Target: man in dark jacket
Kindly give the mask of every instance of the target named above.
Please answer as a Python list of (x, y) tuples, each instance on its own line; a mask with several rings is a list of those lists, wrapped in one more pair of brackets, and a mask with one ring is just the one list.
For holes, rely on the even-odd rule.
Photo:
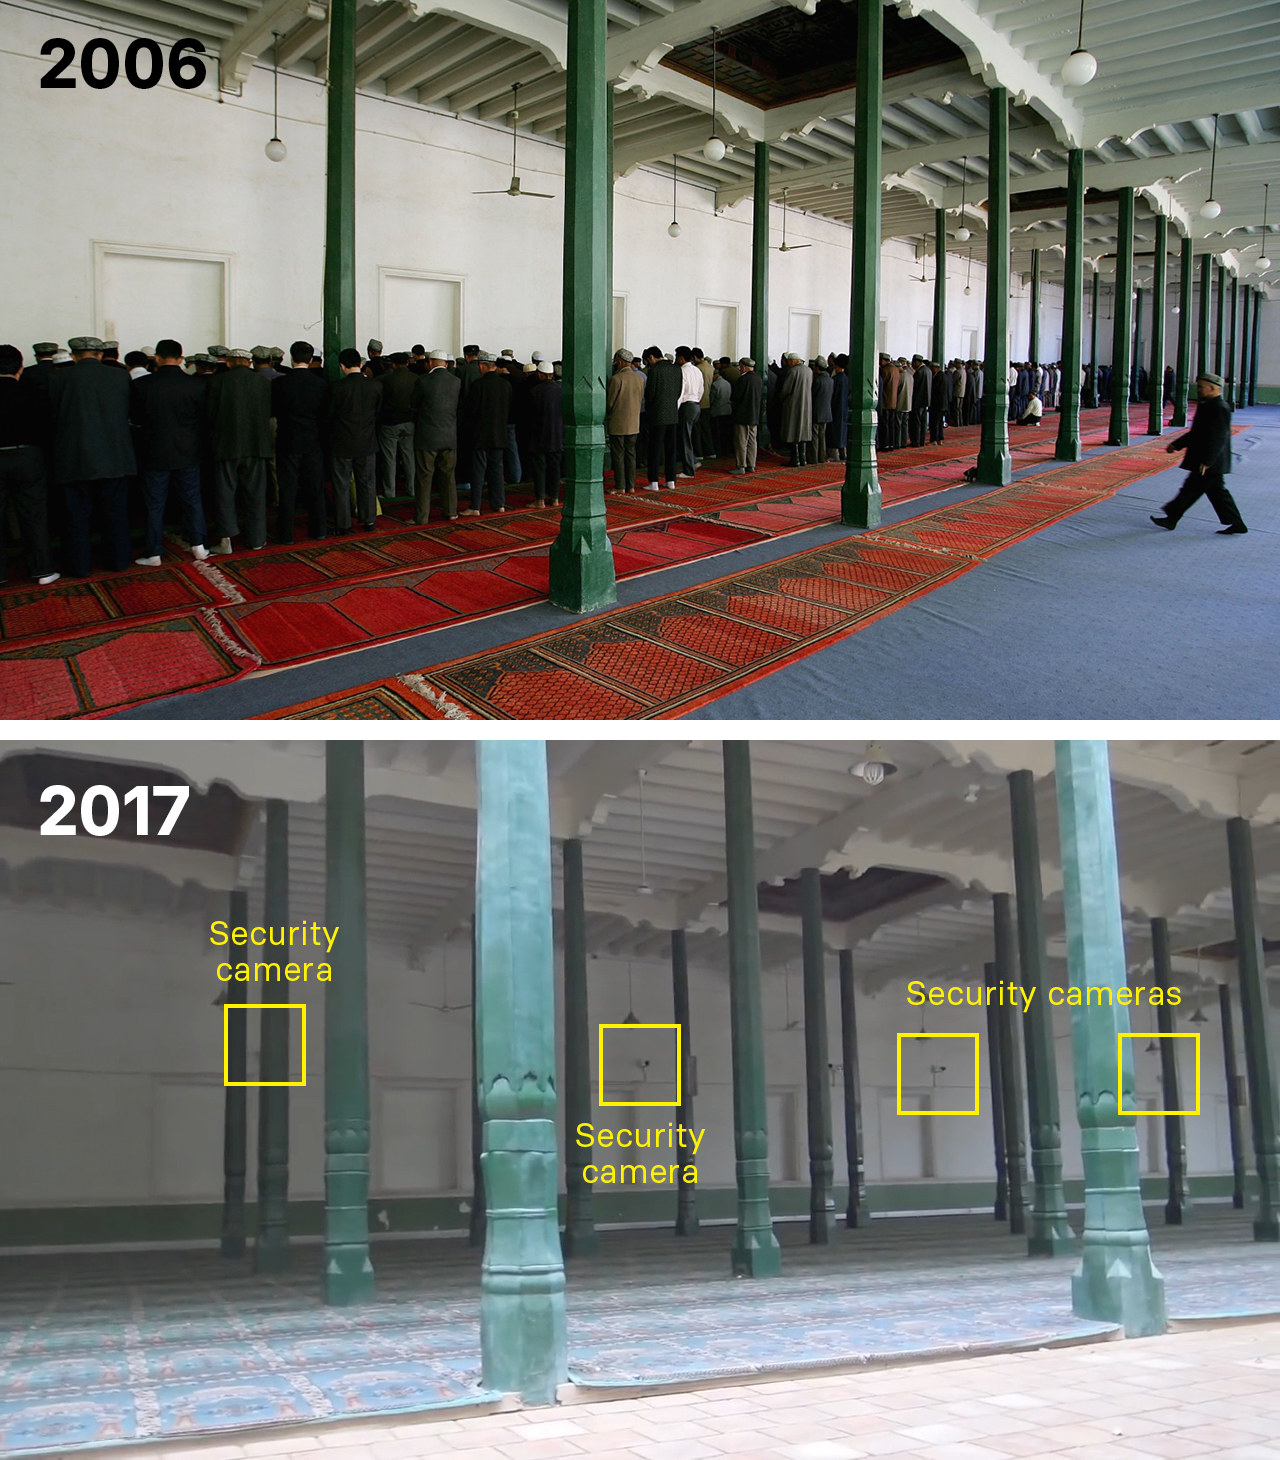
[(479, 515), (484, 488), (487, 482), (491, 507), (498, 513), (505, 512), (505, 489), (504, 456), (507, 447), (512, 395), (511, 384), (504, 370), (499, 367), (491, 353), (482, 352), (477, 359), (481, 373), (468, 394), (468, 409), (473, 447), (471, 482), (471, 506), (460, 514), (466, 516)]
[(555, 379), (553, 363), (545, 360), (538, 363), (535, 382), (528, 390), (526, 409), (529, 448), (531, 453), (536, 506), (558, 505), (563, 461), (563, 408), (562, 383)]
[(735, 465), (734, 474), (755, 474), (757, 459), (758, 430), (763, 402), (763, 380), (755, 368), (755, 362), (750, 356), (739, 359), (739, 374), (731, 386), (731, 419), (734, 437)]
[(324, 484), (323, 430), (330, 388), (322, 373), (309, 368), (315, 350), (307, 341), (295, 341), (289, 348), (291, 367), (272, 382), (272, 412), (276, 419), (276, 462), (279, 497), (276, 542), (288, 545), (294, 542), (296, 503), (300, 492), (308, 514), (308, 533), (316, 540), (327, 536)]
[(41, 586), (49, 586), (61, 576), (52, 569), (47, 520), (47, 481), (43, 444), (46, 434), (44, 427), (47, 399), (42, 386), (30, 387), (24, 377), (22, 353), (15, 345), (0, 345), (0, 584), (7, 580), (8, 509), (11, 503), (19, 526), (29, 571)]
[(198, 561), (208, 557), (200, 475), (206, 385), (205, 378), (184, 373), (181, 343), (165, 338), (156, 344), (156, 372), (140, 376), (132, 385), (131, 416), (135, 429), (146, 514), (146, 531), (142, 556), (136, 560), (139, 566), (160, 566), (162, 559), (164, 513), (170, 490), (176, 495), (191, 552)]
[(396, 497), (398, 467), (403, 469), (406, 495), (413, 493), (414, 477), (414, 443), (415, 433), (413, 400), (417, 379), (409, 371), (410, 356), (405, 352), (395, 352), (390, 357), (390, 367), (376, 376), (382, 389), (377, 431), (379, 451), (379, 490), (382, 498)]
[(265, 546), (267, 537), (266, 516), (267, 465), (272, 455), (270, 426), (271, 410), (271, 384), (263, 373), (251, 369), (251, 353), (243, 349), (230, 349), (226, 355), (228, 370), (210, 378), (206, 398), (206, 414), (209, 424), (215, 468), (217, 522), (213, 535), (218, 539), (209, 550), (218, 555), (232, 552), (231, 538), (238, 534), (237, 495), (242, 494), (245, 518), (245, 547), (255, 551)]
[(647, 370), (644, 402), (645, 416), (648, 429), (648, 480), (645, 490), (656, 491), (665, 486), (675, 488), (677, 477), (677, 451), (680, 397), (684, 382), (680, 366), (664, 358), (662, 351), (655, 346), (645, 351), (643, 357)]
[(376, 480), (377, 422), (382, 393), (381, 382), (363, 375), (360, 351), (348, 347), (339, 354), (341, 378), (331, 386), (326, 418), (326, 425), (336, 524), (339, 532), (349, 532), (352, 526), (352, 478), (355, 484), (355, 518), (366, 531), (375, 530), (377, 517)]
[(929, 367), (920, 355), (915, 355), (912, 360), (913, 380), (912, 407), (909, 424), (909, 442), (912, 447), (924, 446), (930, 412), (932, 377)]
[(848, 355), (840, 354), (835, 357), (831, 367), (832, 389), (832, 422), (828, 429), (828, 448), (831, 459), (841, 462), (846, 460), (848, 428), (850, 381), (848, 373)]
[(429, 521), (432, 491), (438, 488), (442, 497), (446, 519), (453, 520), (459, 515), (455, 474), (458, 438), (458, 414), (462, 382), (447, 367), (445, 350), (441, 347), (431, 352), (426, 373), (416, 378), (413, 405), (415, 429), (414, 444), (417, 468), (415, 525), (424, 525)]
[(1153, 523), (1170, 531), (1202, 495), (1207, 497), (1223, 525), (1218, 535), (1240, 535), (1248, 530), (1222, 477), (1231, 470), (1231, 412), (1222, 396), (1223, 378), (1215, 373), (1202, 373), (1197, 378), (1197, 404), (1190, 430), (1169, 443), (1165, 450), (1170, 453), (1186, 448), (1181, 467), (1190, 474), (1175, 498), (1165, 505), (1162, 516), (1151, 516)]
[(833, 383), (825, 362), (819, 357), (811, 363), (813, 377), (811, 389), (813, 422), (813, 434), (811, 440), (811, 450), (812, 462), (825, 464), (828, 454), (827, 439), (832, 417)]
[(53, 420), (53, 479), (62, 488), (67, 516), (67, 569), (73, 577), (86, 577), (91, 570), (90, 529), (95, 510), (100, 514), (108, 568), (119, 572), (131, 566), (127, 505), (128, 479), (137, 471), (129, 420), (130, 382), (127, 371), (102, 364), (103, 341), (92, 337), (76, 337), (68, 342), (75, 365), (60, 367), (52, 382), (50, 395)]
[(941, 444), (944, 440), (945, 430), (951, 403), (950, 397), (951, 373), (935, 362), (930, 366), (931, 374), (929, 400), (929, 439), (931, 444)]

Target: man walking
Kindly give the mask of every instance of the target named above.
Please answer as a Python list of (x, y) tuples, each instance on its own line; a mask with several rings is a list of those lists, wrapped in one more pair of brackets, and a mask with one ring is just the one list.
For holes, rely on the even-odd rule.
[(428, 523), (433, 490), (439, 489), (447, 521), (458, 517), (457, 487), (455, 474), (458, 436), (458, 412), (462, 385), (460, 379), (447, 368), (446, 352), (442, 347), (433, 350), (428, 358), (426, 374), (415, 377), (415, 391), (412, 402), (414, 415), (414, 447), (417, 466), (415, 526)]
[(1217, 535), (1241, 535), (1248, 530), (1222, 477), (1231, 470), (1231, 412), (1222, 396), (1223, 378), (1215, 373), (1202, 373), (1197, 378), (1197, 404), (1190, 430), (1169, 443), (1165, 449), (1170, 454), (1185, 448), (1182, 468), (1189, 473), (1180, 491), (1163, 509), (1163, 515), (1152, 515), (1151, 521), (1171, 532), (1185, 513), (1203, 496), (1207, 497), (1223, 526)]
[(142, 556), (136, 560), (139, 566), (158, 567), (162, 562), (164, 513), (170, 490), (177, 496), (191, 553), (198, 561), (207, 558), (206, 529), (201, 492), (200, 470), (206, 379), (184, 373), (182, 347), (176, 340), (162, 339), (156, 346), (157, 370), (152, 374), (142, 374), (132, 385), (131, 417), (135, 428), (146, 513), (146, 531)]

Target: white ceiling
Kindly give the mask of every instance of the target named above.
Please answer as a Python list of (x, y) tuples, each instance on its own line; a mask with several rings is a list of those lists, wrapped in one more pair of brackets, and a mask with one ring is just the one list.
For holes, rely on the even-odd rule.
[[(758, 880), (794, 878), (806, 866), (855, 874), (874, 866), (926, 872), (945, 880), (935, 889), (824, 929), (829, 948), (851, 948), (861, 981), (874, 988), (897, 978), (972, 971), (991, 957), (991, 892), (1014, 891), (1007, 772), (1024, 767), (1035, 774), (1051, 952), (1062, 956), (1061, 888), (1051, 742), (888, 741), (871, 752), (898, 768), (875, 788), (849, 772), (869, 751), (862, 741), (758, 740), (751, 745)], [(583, 838), (590, 951), (626, 959), (667, 958), (672, 928), (686, 928), (692, 962), (723, 971), (727, 965), (721, 744), (714, 740), (548, 742), (553, 836)], [(1253, 821), (1260, 896), (1268, 935), (1280, 937), (1280, 742), (1115, 742), (1111, 754), (1122, 894), (1131, 965), (1149, 959), (1149, 918), (1168, 917), (1174, 949), (1185, 952), (1233, 937), (1224, 819), (1243, 814)], [(404, 943), (416, 957), (464, 937), (473, 905), (475, 838), (474, 746), (469, 742), (373, 742), (366, 746), (369, 927), (375, 940)], [(252, 802), (275, 796), (291, 803), (291, 917), (322, 917), (324, 897), (324, 743), (105, 743), (26, 741), (0, 744), (0, 758), (39, 749), (181, 775), (199, 788), (223, 781)], [(159, 844), (72, 838), (55, 848), (35, 833), (0, 827), (0, 856), (11, 868), (53, 856), (145, 868), (179, 886), (248, 887), (261, 908), (262, 822), (254, 818), (238, 856), (185, 852)], [(761, 949), (765, 970), (773, 974), (799, 959), (801, 935), (795, 918), (761, 913)], [(1177, 969), (1184, 982), (1196, 982), (1196, 960), (1190, 952)], [(644, 770), (644, 849), (641, 845), (640, 770)], [(559, 847), (552, 856), (559, 904)]]
[[(1259, 284), (1263, 184), (1280, 173), (1280, 4), (1265, 0), (1087, 0), (1084, 40), (1100, 61), (1097, 78), (1084, 89), (1063, 86), (1061, 64), (1075, 44), (1079, 9), (1067, 0), (899, 0), (899, 13), (922, 18), (961, 47), (965, 61), (887, 80), (884, 111), (884, 236), (932, 238), (935, 206), (950, 210), (952, 231), (966, 203), (974, 241), (953, 248), (985, 257), (986, 86), (1004, 85), (1011, 95), (1011, 165), (1015, 191), (1063, 186), (1068, 147), (1086, 148), (1086, 184), (1104, 190), (1133, 185), (1195, 239), (1197, 251), (1222, 254), (1233, 271)], [(719, 132), (732, 146), (721, 164), (702, 158), (711, 101), (709, 85), (660, 64), (670, 49), (779, 7), (812, 13), (818, 0), (609, 0), (608, 71), (615, 88), (616, 172), (677, 161), (681, 178), (715, 190), (718, 207), (750, 194), (754, 140), (771, 142), (773, 196), (787, 188), (792, 206), (842, 221), (850, 219), (854, 87), (810, 101), (762, 110), (720, 93)], [(509, 117), (512, 82), (520, 82), (520, 128), (545, 139), (563, 140), (567, 0), (361, 0), (357, 20), (357, 85), (365, 90), (500, 125)], [(253, 63), (270, 59), (273, 30), (282, 36), (275, 56), (285, 70), (324, 77), (327, 40), (325, 0), (48, 0), (40, 8), (92, 18), (162, 38), (196, 35), (222, 56), (223, 86), (235, 87)], [(1062, 210), (1050, 207), (1041, 216), (1018, 214), (1013, 221), (1034, 231), (1014, 233), (1013, 267), (1026, 272), (1032, 248), (1062, 243)], [(1086, 248), (1105, 276), (1113, 274), (1114, 205), (1090, 204)], [(1218, 220), (1203, 220), (1215, 112), (1221, 112), (1215, 191), (1224, 208)], [(1043, 277), (1061, 278), (1062, 254), (1042, 255)]]

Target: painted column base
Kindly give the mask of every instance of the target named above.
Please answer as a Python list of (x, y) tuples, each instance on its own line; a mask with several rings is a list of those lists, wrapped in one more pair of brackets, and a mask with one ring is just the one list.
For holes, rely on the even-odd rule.
[(331, 1248), (326, 1255), (324, 1282), (324, 1296), (326, 1304), (333, 1306), (349, 1306), (373, 1301), (376, 1289), (374, 1269), (366, 1249), (356, 1246), (348, 1248)]
[(1280, 1240), (1280, 1222), (1274, 1217), (1256, 1219), (1253, 1223), (1253, 1233), (1255, 1241), (1275, 1242)]
[(678, 1210), (675, 1226), (675, 1233), (679, 1236), (689, 1236), (700, 1232), (700, 1222), (695, 1209), (687, 1212)]
[(1080, 1243), (1064, 1217), (1061, 1221), (1042, 1226), (1033, 1219), (1032, 1229), (1028, 1234), (1028, 1256), (1054, 1257), (1072, 1254), (1080, 1250)]
[[(602, 477), (604, 443), (602, 427), (599, 441), (566, 449), (565, 509), (560, 532), (550, 548), (550, 603), (575, 614), (590, 612), (616, 603), (616, 577), (611, 544), (607, 536)], [(585, 499), (590, 504), (585, 511), (577, 508), (578, 499)]]
[(1185, 1204), (1169, 1201), (1164, 1207), (1164, 1217), (1166, 1225), (1180, 1226), (1184, 1224), (1185, 1217), (1189, 1209)]
[(767, 1234), (752, 1233), (736, 1239), (731, 1254), (731, 1265), (734, 1276), (758, 1278), (777, 1276), (781, 1270), (780, 1249), (776, 1239), (771, 1232)]
[(225, 1258), (239, 1258), (244, 1256), (246, 1251), (246, 1241), (243, 1235), (224, 1235), (220, 1241), (220, 1255)]
[(1065, 439), (1059, 436), (1055, 448), (1055, 460), (1065, 462), (1079, 462), (1083, 457), (1083, 451), (1080, 437), (1076, 435)]
[(809, 1245), (830, 1245), (836, 1224), (836, 1215), (834, 1202), (829, 1199), (824, 1205), (811, 1209), (809, 1220)]
[(737, 1161), (737, 1186), (739, 1192), (760, 1192), (759, 1196), (752, 1195), (740, 1200), (739, 1221), (731, 1251), (731, 1265), (734, 1276), (767, 1277), (778, 1275), (782, 1269), (780, 1247), (773, 1229), (768, 1201), (768, 1159), (749, 1159)]
[(592, 1224), (581, 1224), (567, 1225), (562, 1234), (562, 1250), (565, 1258), (586, 1257), (596, 1255), (599, 1251), (599, 1236)]
[(255, 1244), (253, 1251), (253, 1271), (257, 1273), (270, 1274), (288, 1272), (291, 1267), (291, 1253), (287, 1237), (276, 1240), (270, 1239), (259, 1239)]
[(1121, 1324), (1127, 1338), (1161, 1335), (1167, 1327), (1163, 1278), (1155, 1267), (1144, 1232), (1131, 1235), (1138, 1239), (1131, 1244), (1125, 1241), (1130, 1234), (1112, 1232), (1106, 1240), (1093, 1240), (1086, 1235), (1081, 1271), (1072, 1278), (1072, 1309), (1077, 1317)]

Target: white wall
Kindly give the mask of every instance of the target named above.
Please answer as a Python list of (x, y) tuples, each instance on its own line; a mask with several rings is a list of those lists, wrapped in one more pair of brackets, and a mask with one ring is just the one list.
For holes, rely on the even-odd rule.
[[(140, 917), (120, 908), (5, 902), (6, 988), (0, 1014), (0, 1107), (22, 1116), (0, 1123), (0, 1157), (6, 1207), (220, 1200), (222, 1177), (222, 1020), (214, 965), (223, 958), (198, 921)], [(469, 1003), (469, 950), (462, 944), (439, 950), (416, 972), (402, 947), (374, 943), (369, 958), (374, 1195), (466, 1195), (470, 1185), (470, 1010), (444, 1012), (428, 1007)], [(927, 1032), (980, 1030), (980, 1115), (899, 1116), (895, 1109), (895, 1036), (920, 1031), (921, 1010), (907, 1007), (905, 986), (858, 998), (867, 1179), (990, 1178), (991, 1146), (984, 1012), (977, 1009), (928, 1008)], [(734, 1178), (728, 988), (722, 972), (691, 969), (692, 1045), (699, 1066), (694, 1121), (708, 1130), (697, 1160), (702, 1185), (731, 1186)], [(806, 1177), (803, 1030), (785, 1027), (803, 1016), (799, 967), (764, 976), (763, 1000), (768, 1088), (772, 1097), (771, 1162), (776, 1181)], [(290, 1195), (302, 1199), (323, 1195), (323, 994), (320, 986), (293, 984), (280, 998), (308, 1003), (308, 1083), (291, 1091)], [(595, 1072), (595, 1023), (622, 1022), (631, 1004), (640, 1023), (672, 1020), (670, 970), (664, 962), (631, 965), (613, 959), (593, 958), (590, 964), (592, 1067)], [(904, 1040), (904, 1095), (938, 1111), (972, 1104), (973, 1058), (968, 1040), (917, 1042)], [(1215, 1009), (1203, 1047), (1204, 1115), (1188, 1121), (1192, 1171), (1230, 1169)], [(1080, 1174), (1067, 1017), (1059, 1010), (1056, 1027), (1066, 1172)], [(830, 1060), (840, 1059), (838, 981), (830, 958), (827, 983)], [(1137, 1040), (1138, 1094), (1155, 1107), (1157, 1059)], [(1140, 1127), (1145, 1171), (1162, 1165), (1160, 1121), (1152, 1118)], [(836, 1071), (831, 1089), (838, 1181), (845, 1175), (841, 1085)], [(664, 1126), (675, 1111), (596, 1111), (597, 1122), (616, 1127), (642, 1117)], [(250, 1077), (256, 1069), (256, 1018), (250, 1017)], [(250, 1191), (253, 1171), (254, 1092), (250, 1091)], [(1143, 1008), (1133, 1027), (1149, 1031), (1154, 1016)], [(627, 1070), (605, 1069), (610, 1083), (627, 1081)], [(658, 1080), (660, 1057), (647, 1077)]]
[[(10, 205), (0, 218), (0, 254), (6, 261), (0, 335), (28, 352), (31, 341), (104, 330), (101, 269), (94, 264), (102, 246), (137, 247), (226, 261), (227, 344), (244, 345), (320, 339), (324, 212), (324, 91), (319, 81), (285, 74), (280, 81), (280, 129), (289, 157), (275, 165), (262, 152), (271, 131), (271, 72), (254, 69), (242, 98), (219, 97), (211, 81), (193, 93), (162, 86), (138, 92), (121, 80), (108, 90), (40, 91), (38, 83), (50, 62), (38, 54), (52, 24), (39, 14), (10, 9), (0, 67), (0, 135), (5, 135)], [(378, 336), (390, 350), (417, 344), (380, 315), (381, 270), (405, 270), (462, 280), (464, 336), (488, 347), (559, 353), (563, 149), (522, 135), (518, 163), (525, 187), (557, 195), (549, 200), (472, 195), (478, 189), (506, 187), (510, 170), (509, 131), (364, 93), (358, 97), (357, 342)], [(694, 342), (698, 301), (738, 305), (740, 352), (749, 347), (751, 200), (715, 215), (713, 193), (682, 182), (677, 192), (682, 237), (670, 240), (671, 175), (642, 169), (615, 184), (615, 292), (627, 296), (627, 341), (632, 348)], [(790, 211), (787, 238), (813, 247), (771, 256), (770, 353), (786, 348), (791, 308), (819, 311), (822, 350), (848, 348), (850, 233), (841, 225)], [(932, 322), (933, 259), (924, 264), (925, 285), (911, 243), (890, 240), (884, 247), (881, 316), (888, 321), (887, 346), (895, 354), (916, 352), (918, 324)], [(984, 269), (975, 264), (968, 299), (964, 258), (951, 254), (946, 356), (960, 352), (964, 326), (976, 327), (982, 343)], [(55, 30), (79, 44), (104, 30), (59, 18)], [(155, 345), (150, 333), (135, 339), (120, 321), (122, 348)], [(1043, 337), (1052, 340), (1055, 291), (1047, 290)], [(1012, 339), (1025, 342), (1026, 328), (1014, 303)], [(773, 209), (773, 239), (781, 241), (781, 210)], [(217, 340), (183, 339), (190, 353)]]

